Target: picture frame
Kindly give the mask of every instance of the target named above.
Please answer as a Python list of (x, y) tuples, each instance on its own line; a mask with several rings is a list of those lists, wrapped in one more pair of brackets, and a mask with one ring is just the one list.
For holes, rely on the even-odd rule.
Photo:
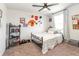
[(24, 17), (20, 17), (20, 23), (23, 24), (25, 23), (25, 18)]
[(72, 18), (72, 23), (73, 29), (75, 29), (79, 30), (79, 14), (75, 14), (77, 15), (73, 15)]
[(49, 18), (49, 22), (52, 22), (52, 18)]

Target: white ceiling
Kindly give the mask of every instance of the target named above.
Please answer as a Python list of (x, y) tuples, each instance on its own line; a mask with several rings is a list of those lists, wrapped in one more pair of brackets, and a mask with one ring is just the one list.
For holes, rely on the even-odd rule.
[[(35, 5), (43, 5), (43, 3), (6, 3), (7, 8), (14, 9), (21, 10), (29, 12), (31, 12), (35, 13), (36, 12), (45, 14), (48, 13), (54, 13), (68, 7), (73, 4), (71, 3), (59, 3), (59, 5), (57, 5), (49, 7), (51, 10), (52, 11), (47, 10), (43, 10), (40, 12), (37, 11), (42, 8), (40, 7), (35, 7), (31, 6), (34, 4)], [(48, 4), (49, 4), (49, 3), (48, 2)], [(51, 4), (51, 3), (50, 2), (50, 4)]]

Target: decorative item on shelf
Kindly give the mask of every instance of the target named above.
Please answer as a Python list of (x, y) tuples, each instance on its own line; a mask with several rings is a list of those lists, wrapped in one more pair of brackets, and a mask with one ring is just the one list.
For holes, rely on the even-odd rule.
[(72, 18), (73, 29), (79, 29), (79, 14), (75, 15), (73, 15)]
[(11, 32), (14, 32), (14, 29), (11, 29)]
[(20, 30), (19, 29), (15, 29), (15, 32), (19, 32)]
[(21, 27), (21, 25), (18, 26)]
[(19, 36), (16, 36), (17, 41), (19, 38), (20, 40)]
[(10, 39), (15, 38), (15, 36), (11, 35), (9, 36), (11, 36)]

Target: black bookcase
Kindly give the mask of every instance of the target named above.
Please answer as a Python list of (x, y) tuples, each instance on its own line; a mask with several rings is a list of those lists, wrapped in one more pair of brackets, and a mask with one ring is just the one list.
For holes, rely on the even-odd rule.
[(13, 26), (10, 22), (9, 27), (9, 40), (8, 44), (9, 42), (9, 47), (14, 46), (18, 43), (19, 45), (20, 37), (20, 29), (21, 25), (16, 25), (18, 26), (14, 25)]

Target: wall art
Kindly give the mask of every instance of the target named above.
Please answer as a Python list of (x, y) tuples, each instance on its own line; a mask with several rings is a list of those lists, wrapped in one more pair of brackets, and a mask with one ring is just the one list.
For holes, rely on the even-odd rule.
[(79, 29), (79, 14), (72, 16), (72, 23), (73, 29)]
[(25, 22), (25, 18), (23, 17), (20, 18), (20, 23), (24, 24)]

